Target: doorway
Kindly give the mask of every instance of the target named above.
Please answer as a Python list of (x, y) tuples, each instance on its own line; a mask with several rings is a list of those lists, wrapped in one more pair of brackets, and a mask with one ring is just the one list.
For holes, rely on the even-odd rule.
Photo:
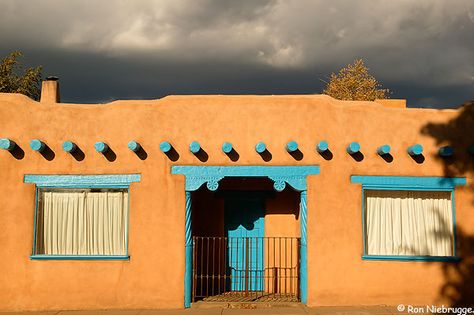
[(271, 181), (266, 178), (230, 178), (222, 180), (220, 184), (221, 190), (213, 192), (203, 187), (192, 194), (193, 218), (193, 288), (192, 301), (221, 302), (299, 302), (299, 248), (300, 244), (299, 229), (299, 193), (287, 188), (281, 192), (275, 192)]
[[(196, 260), (200, 248), (199, 240), (203, 246), (206, 238), (209, 245), (211, 237), (205, 236), (197, 236), (194, 223), (195, 217), (193, 195), (204, 186), (211, 192), (215, 192), (221, 189), (221, 182), (230, 178), (266, 178), (273, 182), (272, 189), (278, 192), (282, 192), (288, 187), (299, 193), (299, 215), (300, 233), (297, 239), (298, 271), (298, 298), (303, 304), (307, 304), (307, 287), (308, 283), (307, 270), (307, 179), (308, 175), (316, 175), (320, 173), (319, 165), (303, 165), (299, 166), (285, 165), (243, 165), (227, 166), (203, 165), (198, 166), (192, 165), (175, 165), (171, 167), (171, 174), (184, 175), (185, 179), (185, 220), (184, 224), (185, 230), (184, 306), (188, 308), (197, 297), (195, 289), (197, 280), (215, 283), (219, 284), (226, 281), (226, 274), (211, 277), (207, 274), (200, 278), (196, 272), (198, 264)], [(222, 244), (225, 244), (224, 254), (227, 241), (222, 232), (222, 236), (212, 237), (214, 243), (217, 239), (219, 254), (222, 249)], [(273, 241), (275, 251), (278, 238), (280, 250), (283, 238), (286, 247), (288, 237), (271, 237)], [(218, 254), (217, 264), (218, 268), (226, 256)], [(210, 224), (212, 229), (215, 224)], [(290, 240), (296, 238), (290, 236)], [(276, 260), (276, 255), (272, 258)], [(291, 244), (290, 249), (294, 248)]]

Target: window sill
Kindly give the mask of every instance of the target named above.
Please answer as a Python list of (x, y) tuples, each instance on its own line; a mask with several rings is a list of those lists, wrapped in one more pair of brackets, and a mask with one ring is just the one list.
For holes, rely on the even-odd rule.
[(130, 260), (130, 256), (126, 255), (31, 255), (30, 258), (32, 260)]
[(363, 255), (361, 260), (367, 260), (390, 261), (418, 261), (431, 262), (429, 261), (436, 262), (457, 262), (461, 260), (461, 258), (457, 256), (400, 256), (378, 255)]

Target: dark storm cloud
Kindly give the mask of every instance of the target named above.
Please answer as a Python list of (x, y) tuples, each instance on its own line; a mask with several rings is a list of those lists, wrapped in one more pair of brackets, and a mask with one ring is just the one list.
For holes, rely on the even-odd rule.
[(61, 76), (63, 101), (84, 102), (106, 101), (118, 98), (154, 98), (169, 94), (205, 94), (209, 93), (270, 94), (320, 93), (328, 75), (356, 58), (363, 58), (380, 81), (393, 91), (392, 98), (407, 98), (412, 106), (452, 107), (472, 98), (474, 78), (474, 2), (469, 0), (457, 1), (439, 1), (433, 0), (407, 1), (161, 1), (3, 1), (0, 12), (0, 54), (17, 49), (23, 50), (30, 64), (43, 64), (46, 73)]

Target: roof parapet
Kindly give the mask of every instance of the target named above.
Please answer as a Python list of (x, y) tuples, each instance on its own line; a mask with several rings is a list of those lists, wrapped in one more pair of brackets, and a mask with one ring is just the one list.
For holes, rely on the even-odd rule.
[(376, 99), (375, 102), (380, 104), (384, 106), (384, 107), (395, 108), (406, 108), (406, 99)]

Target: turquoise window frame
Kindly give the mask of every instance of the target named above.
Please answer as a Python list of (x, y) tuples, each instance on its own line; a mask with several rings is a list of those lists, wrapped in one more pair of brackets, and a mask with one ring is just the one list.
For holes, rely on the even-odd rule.
[[(456, 186), (466, 185), (466, 177), (429, 177), (407, 176), (365, 176), (353, 175), (351, 178), (351, 183), (362, 184), (362, 225), (363, 251), (362, 260), (369, 260), (396, 261), (426, 261), (453, 262), (459, 261), (460, 257), (457, 254), (457, 248), (455, 198), (454, 190)], [(443, 191), (450, 192), (452, 205), (453, 231), (453, 256), (415, 256), (393, 255), (367, 255), (365, 216), (365, 190), (382, 190), (405, 191)]]
[(35, 184), (34, 230), (32, 252), (30, 256), (30, 260), (130, 260), (128, 249), (130, 214), (130, 192), (128, 197), (129, 209), (128, 222), (126, 232), (126, 255), (47, 255), (35, 253), (37, 232), (37, 219), (39, 207), (39, 194), (41, 189), (50, 188), (55, 189), (125, 189), (130, 190), (130, 185), (135, 182), (140, 182), (141, 178), (141, 174), (124, 174), (102, 175), (37, 175), (29, 174), (24, 176), (24, 183)]

